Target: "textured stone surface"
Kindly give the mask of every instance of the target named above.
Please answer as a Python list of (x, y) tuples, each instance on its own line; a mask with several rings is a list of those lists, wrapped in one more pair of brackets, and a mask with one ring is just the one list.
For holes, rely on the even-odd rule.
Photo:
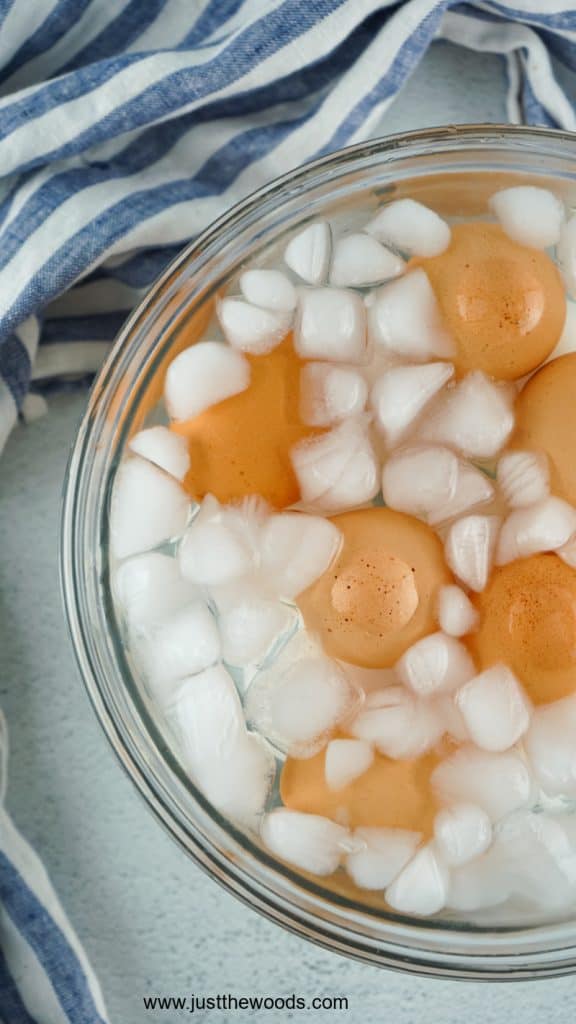
[[(125, 776), (102, 735), (79, 680), (64, 625), (58, 589), (57, 562), (60, 493), (67, 451), (83, 408), (84, 396), (68, 394), (51, 399), (49, 417), (13, 433), (0, 466), (0, 702), (8, 717), (11, 741), (9, 807), (16, 821), (43, 858), (102, 981), (114, 1024), (137, 1024), (195, 1019), (184, 1013), (143, 1011), (142, 994), (226, 993), (280, 995), (296, 990), (307, 999), (324, 994), (348, 996), (349, 1012), (261, 1012), (256, 1020), (310, 1019), (319, 1024), (340, 1018), (354, 1024), (374, 1020), (406, 1024), (504, 1023), (507, 1019), (563, 1024), (575, 1015), (576, 983), (568, 979), (536, 985), (486, 986), (421, 980), (360, 965), (320, 950), (277, 928), (229, 896), (186, 859), (156, 823)], [(380, 131), (391, 131), (440, 122), (505, 119), (503, 64), (442, 45), (436, 47), (408, 85), (403, 97), (384, 119)], [(197, 1017), (217, 1024), (254, 1019), (252, 1014), (216, 1011)]]

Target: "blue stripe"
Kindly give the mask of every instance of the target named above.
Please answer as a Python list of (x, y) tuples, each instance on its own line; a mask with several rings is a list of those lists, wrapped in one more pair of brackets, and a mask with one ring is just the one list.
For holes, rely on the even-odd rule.
[(121, 263), (109, 268), (105, 265), (90, 276), (89, 281), (100, 280), (115, 280), (133, 288), (144, 288), (151, 284), (163, 271), (170, 261), (177, 256), (182, 249), (182, 244), (167, 245), (167, 246), (142, 250)]
[(537, 125), (541, 125), (549, 127), (559, 127), (558, 122), (553, 118), (542, 104), (535, 94), (530, 83), (529, 76), (525, 74), (522, 81), (521, 88), (521, 102), (524, 122), (528, 124)]
[(35, 119), (70, 101), (86, 95), (104, 84), (129, 65), (137, 63), (142, 59), (141, 55), (133, 54), (120, 57), (95, 65), (90, 65), (71, 75), (55, 79), (44, 84), (30, 95), (0, 107), (0, 139), (6, 139), (11, 133), (25, 125), (29, 125)]
[(2, 1013), (2, 1018), (11, 1024), (38, 1024), (31, 1016), (22, 1000), (17, 987), (10, 973), (4, 956), (0, 947), (0, 1009)]
[(350, 138), (361, 126), (376, 105), (395, 95), (427, 48), (450, 0), (440, 0), (432, 11), (423, 20), (410, 37), (406, 39), (386, 73), (373, 89), (354, 107), (329, 140), (317, 151), (317, 156), (323, 155), (346, 144)]
[[(29, 386), (31, 371), (30, 359), (27, 350), (24, 345), (15, 334), (11, 334), (0, 340), (0, 377), (4, 378), (12, 394), (18, 411), (20, 411)], [(20, 318), (19, 322), (25, 318)], [(18, 326), (15, 322), (14, 327)]]
[[(286, 0), (280, 7), (244, 30), (217, 57), (197, 68), (191, 67), (172, 72), (111, 112), (105, 117), (67, 143), (21, 166), (20, 170), (25, 171), (48, 161), (62, 160), (129, 130), (133, 131), (148, 123), (166, 118), (191, 102), (197, 103), (242, 77), (254, 64), (255, 53), (259, 62), (268, 58), (307, 31), (336, 7), (341, 6), (347, 0), (316, 0), (313, 11), (306, 0)], [(127, 54), (124, 58), (101, 62), (93, 67), (81, 69), (72, 75), (48, 84), (38, 95), (10, 106), (0, 113), (0, 118), (9, 120), (8, 128), (0, 128), (0, 139), (7, 138), (14, 129), (25, 122), (32, 128), (33, 119), (59, 104), (93, 89), (122, 68), (122, 62), (142, 59)], [(69, 95), (53, 95), (52, 88), (68, 83)], [(286, 8), (294, 9), (294, 17), (286, 18)], [(113, 68), (107, 76), (105, 69)], [(86, 87), (80, 92), (82, 82)]]
[(13, 5), (16, 0), (0, 0), (0, 28)]
[(94, 0), (59, 0), (36, 31), (25, 41), (5, 67), (1, 69), (1, 79), (6, 80), (28, 62), (50, 50), (74, 25)]
[(237, 136), (205, 162), (193, 179), (187, 177), (146, 190), (134, 192), (103, 212), (56, 250), (24, 288), (16, 302), (4, 313), (4, 327), (9, 330), (26, 318), (30, 311), (35, 310), (66, 289), (77, 279), (79, 267), (96, 263), (106, 250), (127, 233), (135, 223), (141, 223), (176, 204), (204, 196), (218, 195), (225, 191), (246, 168), (279, 145), (290, 132), (312, 118), (319, 108), (318, 104), (296, 119), (250, 130)]
[(75, 56), (58, 70), (58, 74), (70, 73), (85, 64), (104, 60), (117, 54), (134, 43), (143, 32), (155, 21), (165, 5), (165, 0), (131, 0), (126, 8), (115, 18)]
[(71, 1024), (104, 1024), (96, 1008), (83, 970), (74, 951), (61, 930), (3, 852), (0, 850), (0, 898), (6, 911), (35, 954), (50, 981), (58, 999)]
[(180, 47), (196, 46), (208, 39), (229, 20), (233, 17), (242, 6), (244, 0), (210, 0), (210, 2), (200, 14), (196, 22), (189, 33), (184, 38)]
[(45, 319), (42, 335), (42, 345), (49, 345), (55, 343), (64, 343), (68, 341), (112, 341), (119, 332), (128, 314), (124, 311), (119, 313), (99, 314), (92, 316), (64, 317)]
[(507, 4), (500, 4), (492, 0), (486, 0), (490, 7), (507, 19), (537, 25), (560, 32), (576, 32), (576, 10), (554, 13), (541, 13), (530, 10), (521, 10)]
[[(322, 61), (291, 74), (282, 80), (226, 99), (216, 100), (197, 111), (147, 130), (114, 157), (112, 162), (92, 160), (90, 165), (56, 173), (34, 193), (4, 233), (0, 250), (0, 267), (5, 266), (14, 254), (47, 217), (73, 194), (77, 194), (87, 187), (124, 176), (139, 174), (174, 147), (186, 133), (200, 124), (231, 117), (245, 117), (282, 103), (311, 100), (311, 94), (328, 87), (335, 76), (345, 73), (356, 61), (372, 40), (373, 28), (382, 21), (382, 15), (378, 14), (357, 28), (348, 38)], [(153, 277), (142, 280), (137, 286), (148, 283)]]
[(548, 30), (541, 28), (539, 34), (550, 52), (555, 57), (571, 71), (576, 71), (576, 47), (574, 43)]

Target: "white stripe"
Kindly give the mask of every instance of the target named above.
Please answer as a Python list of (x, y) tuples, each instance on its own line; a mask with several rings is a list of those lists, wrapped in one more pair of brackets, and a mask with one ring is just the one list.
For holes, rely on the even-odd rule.
[(0, 708), (0, 805), (5, 801), (7, 787), (8, 777), (7, 764), (8, 766), (9, 740), (6, 719)]
[(45, 416), (48, 410), (47, 402), (42, 395), (32, 393), (28, 392), (24, 398), (21, 410), (22, 418), (26, 424), (30, 424)]
[(45, 310), (45, 319), (85, 316), (131, 310), (143, 297), (148, 288), (133, 288), (120, 281), (112, 279), (106, 280), (103, 279), (76, 286), (53, 301)]
[(15, 333), (26, 349), (31, 363), (33, 363), (37, 351), (40, 334), (39, 322), (37, 316), (30, 316), (18, 326)]
[(473, 18), (448, 11), (443, 20), (442, 31), (443, 37), (453, 42), (479, 51), (497, 53), (505, 55), (522, 50), (522, 59), (525, 65), (533, 91), (547, 111), (561, 124), (570, 131), (576, 129), (576, 116), (566, 97), (555, 80), (546, 48), (537, 34), (525, 25), (515, 24), (493, 24), (476, 22)]
[(0, 376), (0, 453), (1, 453), (12, 430), (17, 420), (17, 410), (15, 402), (11, 392), (4, 380)]
[[(14, 173), (23, 163), (48, 156), (54, 148), (54, 138), (60, 146), (72, 141), (127, 101), (173, 72), (190, 66), (190, 53), (158, 53), (122, 70), (111, 79), (85, 96), (64, 103), (14, 130), (0, 148), (0, 176)], [(343, 39), (374, 9), (376, 0), (359, 0), (352, 6), (347, 4), (333, 12), (307, 32), (259, 63), (250, 67), (248, 71), (207, 99), (222, 98), (253, 86), (260, 86), (312, 61), (319, 60)], [(214, 59), (216, 52), (222, 52), (229, 46), (227, 42), (195, 53), (194, 62), (196, 70)], [(206, 97), (191, 102), (167, 117), (180, 116), (202, 105)], [(19, 100), (34, 92), (26, 90), (20, 94)], [(0, 101), (0, 113), (5, 105), (7, 101)], [(427, 0), (427, 9), (434, 0)]]
[[(81, 51), (108, 25), (111, 20), (127, 6), (129, 0), (107, 0), (103, 3), (99, 0), (94, 0), (65, 34), (54, 45), (20, 67), (1, 85), (0, 95), (4, 96), (26, 87), (30, 84), (37, 82), (42, 83), (70, 61)], [(16, 0), (15, 6), (20, 6)]]
[(14, 981), (22, 999), (31, 1017), (39, 1024), (69, 1024), (69, 1018), (65, 1013), (43, 968), (32, 949), (0, 905), (0, 947), (5, 957), (8, 969)]
[(2, 45), (2, 63), (5, 67), (14, 55), (44, 21), (52, 9), (58, 6), (58, 0), (36, 0), (32, 3), (27, 5), (25, 18), (23, 15), (22, 6), (15, 0), (2, 23), (0, 30)]
[(540, 38), (528, 29), (524, 29), (526, 35), (530, 34), (532, 40), (526, 51), (521, 51), (521, 59), (525, 67), (533, 92), (543, 107), (554, 119), (559, 124), (571, 131), (576, 130), (576, 114), (574, 108), (569, 101), (556, 81), (546, 48)]
[[(28, 237), (26, 245), (19, 248), (0, 273), (0, 308), (7, 309), (37, 270), (41, 268), (53, 252), (55, 239), (60, 246), (99, 215), (125, 197), (134, 195), (135, 178), (131, 176), (101, 183), (84, 189), (78, 194), (72, 194)], [(140, 174), (137, 179), (138, 190), (148, 189), (181, 179), (183, 166), (190, 168), (190, 175), (194, 174), (193, 159), (197, 159), (200, 139), (202, 146), (202, 160), (206, 159), (238, 133), (237, 120), (226, 120), (193, 129), (167, 154)], [(254, 123), (266, 123), (274, 118), (274, 111), (266, 111), (254, 118)], [(93, 267), (84, 267), (81, 276), (85, 276)], [(165, 242), (161, 233), (156, 239), (156, 244)], [(97, 263), (103, 262), (99, 255)]]
[(42, 863), (36, 854), (16, 829), (4, 808), (0, 805), (0, 835), (2, 839), (2, 850), (15, 865), (26, 884), (35, 894), (65, 936), (70, 946), (74, 951), (85, 974), (96, 1007), (101, 1016), (106, 1020), (106, 1012), (100, 989), (83, 949), (74, 932), (62, 908)]
[(573, 13), (573, 6), (565, 0), (516, 0), (511, 5), (505, 4), (506, 9), (511, 10), (523, 11), (528, 14), (549, 15), (560, 13)]
[[(149, 50), (168, 49), (180, 44), (185, 36), (189, 33), (192, 25), (191, 6), (186, 0), (167, 0), (155, 21), (145, 29), (143, 33), (127, 47), (125, 52), (145, 52)], [(194, 6), (194, 18), (198, 17), (201, 9), (206, 7), (210, 0), (204, 0), (203, 4), (198, 2)]]
[(107, 341), (87, 341), (81, 340), (58, 343), (41, 346), (32, 373), (32, 380), (36, 381), (61, 377), (71, 377), (96, 372), (110, 351), (111, 343)]
[[(385, 28), (372, 42), (363, 55), (328, 94), (320, 110), (313, 119), (291, 133), (273, 152), (245, 170), (236, 180), (232, 188), (221, 195), (199, 198), (175, 205), (137, 224), (107, 251), (106, 257), (153, 244), (183, 244), (224, 212), (231, 204), (263, 182), (270, 180), (313, 156), (322, 142), (328, 140), (356, 103), (359, 95), (369, 92), (386, 73), (396, 54), (396, 50), (413, 30), (413, 26), (407, 28), (401, 17), (395, 17), (393, 27), (389, 21), (387, 28), (394, 29), (394, 52), (390, 52), (387, 61), (383, 58)], [(383, 109), (380, 105), (356, 136), (366, 137)], [(429, 8), (429, 0), (418, 0), (415, 6), (423, 17)], [(190, 149), (196, 148), (192, 139)], [(8, 279), (5, 287), (11, 287)], [(361, 91), (361, 82), (366, 88)]]

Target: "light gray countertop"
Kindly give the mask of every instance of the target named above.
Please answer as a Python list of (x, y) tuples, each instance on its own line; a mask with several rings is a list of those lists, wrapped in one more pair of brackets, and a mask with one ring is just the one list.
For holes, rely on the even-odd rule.
[[(576, 1011), (576, 982), (570, 978), (547, 982), (487, 986), (426, 980), (385, 972), (337, 957), (279, 929), (239, 903), (191, 863), (154, 821), (112, 754), (92, 712), (77, 673), (63, 619), (57, 581), (57, 550), (61, 488), (67, 455), (86, 396), (67, 393), (50, 399), (49, 416), (27, 427), (18, 427), (9, 441), (0, 465), (0, 701), (8, 718), (11, 746), (8, 804), (16, 822), (41, 855), (99, 975), (113, 1024), (173, 1023), (191, 1016), (167, 1011), (145, 1012), (143, 994), (216, 993), (282, 995), (296, 990), (307, 999), (323, 994), (344, 995), (349, 999), (349, 1012), (263, 1012), (257, 1019), (331, 1021), (338, 1016), (351, 1023), (388, 1020), (394, 1024), (475, 1024), (519, 1020), (552, 1024), (572, 1020)], [(401, 98), (383, 120), (380, 133), (455, 121), (505, 120), (503, 63), (438, 43), (409, 82)], [(204, 1016), (214, 1024), (252, 1019), (253, 1013), (214, 1011)]]

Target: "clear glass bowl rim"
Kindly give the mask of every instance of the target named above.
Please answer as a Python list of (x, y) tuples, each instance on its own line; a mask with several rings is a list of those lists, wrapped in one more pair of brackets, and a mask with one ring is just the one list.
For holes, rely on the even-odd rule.
[[(90, 606), (86, 594), (94, 575), (96, 558), (87, 557), (90, 524), (101, 518), (106, 487), (100, 482), (98, 509), (91, 520), (90, 490), (94, 480), (89, 456), (100, 441), (103, 409), (110, 401), (128, 364), (138, 357), (133, 345), (136, 335), (145, 330), (159, 302), (165, 302), (209, 247), (229, 239), (265, 204), (280, 204), (287, 190), (301, 194), (311, 187), (326, 183), (342, 169), (369, 167), (372, 159), (390, 162), (442, 152), (476, 151), (490, 145), (505, 152), (571, 161), (576, 173), (576, 134), (553, 129), (491, 124), (431, 128), (403, 133), (354, 145), (297, 168), (248, 196), (202, 232), (168, 267), (127, 320), (93, 386), (70, 458), (65, 479), (61, 525), (60, 574), (64, 607), (78, 666), (97, 717), (120, 761), (152, 811), (180, 846), (226, 889), (279, 925), (328, 949), (373, 964), (418, 974), (463, 980), (524, 980), (568, 974), (576, 970), (576, 920), (531, 928), (451, 928), (441, 923), (383, 915), (366, 922), (365, 914), (343, 914), (337, 900), (331, 907), (314, 895), (312, 886), (302, 892), (301, 880), (289, 871), (281, 872), (271, 858), (248, 856), (243, 845), (236, 842), (232, 859), (224, 849), (235, 830), (218, 825), (202, 797), (196, 792), (194, 820), (183, 814), (169, 780), (162, 774), (166, 765), (149, 735), (127, 720), (127, 702), (110, 686), (109, 673), (114, 673), (121, 689), (125, 680), (111, 650), (106, 650), (106, 635), (96, 627), (109, 625), (105, 608)], [(95, 609), (101, 618), (93, 623)]]

